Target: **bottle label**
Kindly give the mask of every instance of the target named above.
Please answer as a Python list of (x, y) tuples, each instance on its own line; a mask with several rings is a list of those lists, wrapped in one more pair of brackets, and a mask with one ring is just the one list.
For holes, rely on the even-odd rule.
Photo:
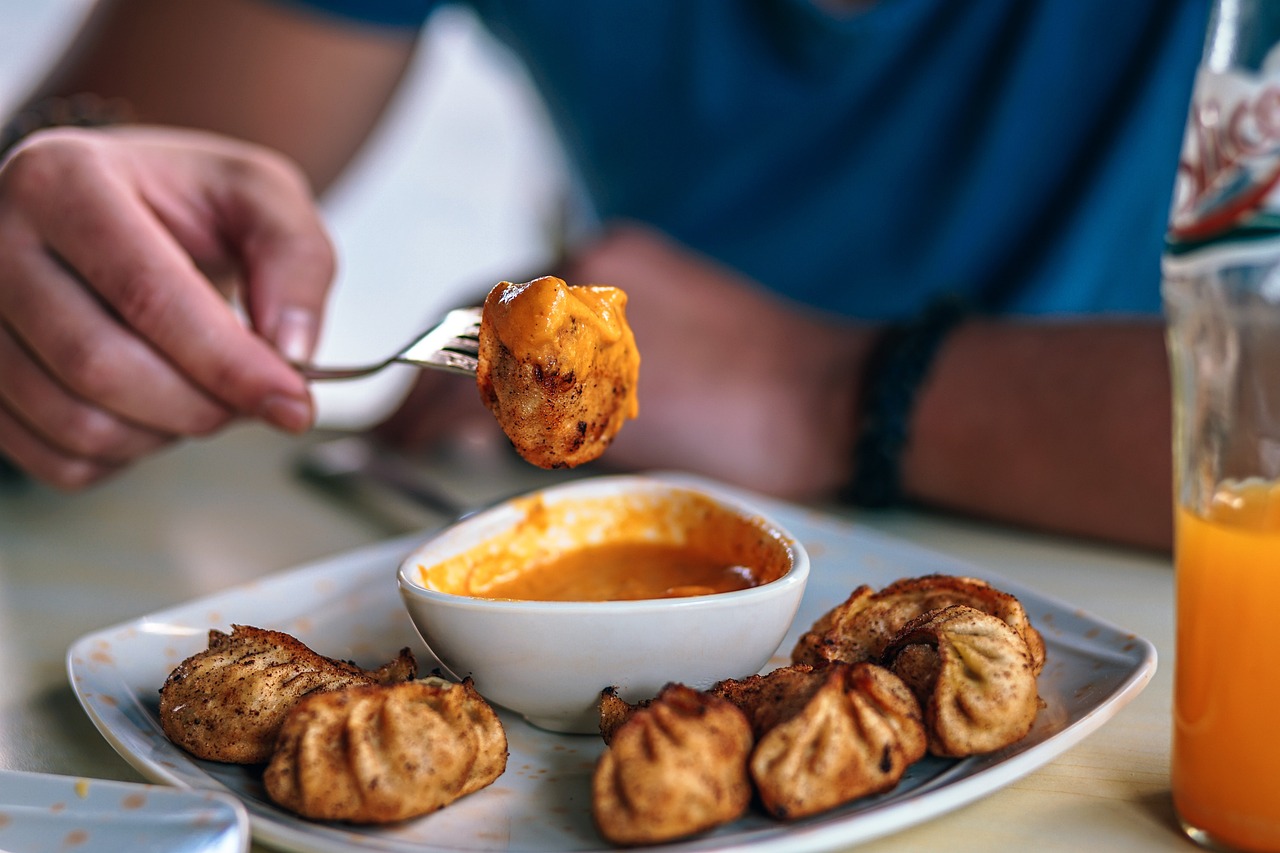
[(1202, 67), (1198, 74), (1183, 143), (1169, 226), (1169, 251), (1178, 254), (1227, 242), (1250, 242), (1280, 235), (1280, 76), (1254, 76), (1238, 70), (1215, 72)]

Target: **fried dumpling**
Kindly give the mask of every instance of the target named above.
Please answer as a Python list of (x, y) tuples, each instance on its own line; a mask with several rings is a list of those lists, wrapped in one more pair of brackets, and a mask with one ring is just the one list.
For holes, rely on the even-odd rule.
[(561, 279), (546, 276), (524, 283), (503, 282), (494, 287), (485, 300), (479, 333), (477, 384), (482, 398), (522, 458), (542, 468), (574, 467), (599, 457), (627, 420), (636, 417), (639, 356), (633, 333), (625, 320), (626, 293), (610, 286), (568, 286)]
[(885, 664), (909, 686), (923, 708), (930, 752), (937, 756), (958, 757), (991, 752), (1020, 740), (1030, 731), (1040, 706), (1033, 658), (1021, 636), (1003, 620), (965, 605), (955, 605), (926, 614), (906, 626), (889, 644), (884, 653)]
[(826, 678), (825, 666), (793, 665), (776, 669), (764, 675), (754, 675), (739, 679), (725, 679), (713, 685), (708, 692), (726, 699), (742, 710), (751, 724), (754, 737), (760, 738), (776, 725), (800, 712)]
[(390, 685), (363, 686), (311, 695), (293, 707), (281, 728), (277, 748), (263, 777), (267, 793), (276, 803), (307, 818), (362, 823), (387, 823), (427, 814), (492, 783), (505, 769), (508, 753), (506, 735), (495, 712), (476, 692), (468, 679), (459, 685), (437, 678)]
[(609, 687), (602, 691), (599, 702), (600, 732), (602, 739), (606, 745), (610, 744), (616, 731), (627, 721), (636, 710), (649, 704), (652, 700), (646, 700), (640, 703), (634, 704), (628, 703), (619, 696), (615, 688)]
[(749, 807), (752, 791), (746, 765), (752, 744), (751, 728), (742, 712), (726, 700), (677, 684), (670, 684), (652, 701), (624, 712), (626, 718), (612, 733), (610, 744), (596, 764), (592, 781), (592, 814), (599, 832), (607, 841), (622, 845), (660, 843), (690, 836), (738, 818)]
[(870, 663), (828, 665), (817, 669), (804, 665), (785, 667), (763, 676), (717, 684), (711, 691), (743, 706), (756, 731), (757, 739), (750, 761), (751, 776), (762, 805), (772, 816), (786, 820), (813, 815), (858, 798), (891, 789), (897, 784), (908, 767), (925, 754), (926, 740), (919, 704), (904, 683), (889, 671)]
[(1032, 625), (1018, 599), (979, 579), (937, 574), (899, 580), (877, 592), (865, 585), (856, 588), (847, 600), (822, 616), (800, 639), (792, 653), (792, 662), (815, 664), (827, 661), (878, 661), (890, 640), (909, 622), (929, 612), (957, 604), (963, 604), (1002, 619), (1021, 636), (1031, 655), (1036, 674), (1042, 669), (1045, 655), (1043, 639)]
[(417, 665), (407, 647), (395, 659), (377, 670), (365, 670), (353, 664), (319, 655), (290, 634), (235, 624), (230, 634), (211, 629), (207, 649), (186, 659), (170, 673), (160, 691), (159, 715), (162, 728), (169, 739), (199, 758), (232, 763), (264, 763), (271, 757), (277, 734), (286, 714), (302, 697), (314, 692), (368, 684), (394, 683), (414, 678)]

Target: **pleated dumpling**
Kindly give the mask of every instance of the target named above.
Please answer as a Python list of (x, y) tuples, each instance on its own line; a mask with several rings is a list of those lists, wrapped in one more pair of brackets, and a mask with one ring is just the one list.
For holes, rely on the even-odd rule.
[(1031, 655), (1036, 674), (1042, 669), (1045, 655), (1043, 639), (1031, 624), (1023, 607), (1016, 597), (975, 578), (935, 574), (898, 580), (876, 592), (864, 585), (855, 589), (848, 599), (825, 614), (801, 637), (792, 653), (792, 662), (814, 664), (830, 661), (854, 662), (879, 660), (885, 647), (907, 623), (927, 613), (957, 604), (965, 605), (1000, 618), (1021, 636)]
[(965, 605), (955, 605), (927, 614), (908, 624), (886, 648), (883, 661), (910, 687), (923, 708), (930, 752), (937, 756), (958, 757), (991, 752), (1022, 739), (1030, 730), (1040, 707), (1034, 659), (1021, 635), (1001, 619)]
[(322, 656), (288, 633), (235, 624), (231, 634), (211, 629), (207, 649), (186, 659), (170, 673), (160, 691), (159, 719), (167, 737), (199, 758), (224, 762), (251, 764), (265, 763), (271, 756), (280, 727), (292, 707), (307, 694), (361, 685), (397, 683), (413, 679), (418, 669), (407, 647), (393, 661), (375, 670), (364, 670), (351, 663)]
[(608, 842), (625, 845), (662, 843), (700, 833), (740, 817), (749, 806), (752, 792), (746, 765), (753, 741), (744, 713), (727, 701), (679, 684), (666, 685), (655, 699), (625, 711), (625, 721), (609, 729), (609, 745), (596, 764), (592, 782), (592, 812), (598, 831)]
[(498, 717), (467, 680), (458, 685), (438, 678), (386, 686), (359, 687), (313, 695), (299, 703), (287, 716), (264, 779), (267, 793), (276, 803), (307, 818), (358, 823), (385, 823), (427, 814), (492, 783), (506, 769), (507, 739)]
[(926, 740), (919, 705), (905, 684), (892, 673), (874, 664), (833, 664), (815, 669), (805, 665), (788, 667), (745, 680), (740, 690), (725, 681), (715, 688), (744, 703), (749, 717), (757, 722), (757, 742), (750, 761), (751, 776), (763, 807), (779, 819), (794, 819), (816, 814), (847, 802), (894, 788), (909, 766), (925, 754)]

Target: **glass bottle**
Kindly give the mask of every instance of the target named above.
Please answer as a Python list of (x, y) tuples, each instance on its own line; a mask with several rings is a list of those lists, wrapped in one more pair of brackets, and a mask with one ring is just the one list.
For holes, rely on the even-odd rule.
[(1173, 385), (1173, 445), (1175, 480), (1176, 647), (1172, 784), (1175, 809), (1186, 834), (1205, 847), (1280, 852), (1280, 681), (1270, 643), (1280, 592), (1280, 188), (1280, 3), (1276, 0), (1215, 0), (1185, 133), (1161, 281)]

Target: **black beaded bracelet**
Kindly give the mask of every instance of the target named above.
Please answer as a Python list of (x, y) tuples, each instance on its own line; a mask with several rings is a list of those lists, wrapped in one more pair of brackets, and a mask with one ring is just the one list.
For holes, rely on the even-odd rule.
[(861, 507), (884, 508), (902, 503), (901, 458), (910, 436), (911, 422), (919, 389), (927, 376), (942, 342), (968, 312), (964, 300), (948, 297), (932, 303), (917, 320), (890, 328), (872, 351), (865, 370), (862, 398), (862, 428), (855, 447), (853, 480), (842, 493), (841, 498)]
[(88, 93), (65, 97), (50, 97), (34, 103), (20, 110), (0, 127), (0, 161), (19, 143), (37, 131), (58, 127), (100, 127), (127, 122), (132, 119), (133, 111), (123, 99), (108, 99)]

